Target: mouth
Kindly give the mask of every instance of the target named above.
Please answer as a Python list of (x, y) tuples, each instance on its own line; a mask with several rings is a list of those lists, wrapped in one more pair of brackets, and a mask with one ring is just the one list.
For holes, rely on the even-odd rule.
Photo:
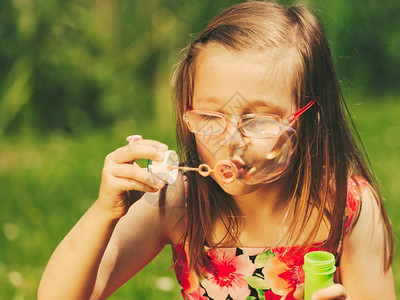
[(232, 161), (235, 165), (238, 171), (237, 179), (248, 179), (256, 170), (256, 168), (250, 165), (246, 164), (242, 158), (236, 155), (232, 159)]
[(232, 159), (232, 161), (235, 165), (238, 171), (238, 176), (237, 174), (238, 179), (241, 179), (245, 177), (247, 173), (248, 169), (245, 163), (241, 157), (237, 155), (235, 155)]
[(237, 177), (238, 171), (235, 164), (232, 162), (228, 160), (224, 160), (217, 163), (214, 168), (216, 176), (220, 178), (220, 180), (224, 183), (230, 183), (234, 181)]
[(228, 165), (224, 165), (219, 169), (220, 173), (224, 178), (229, 179), (233, 177), (234, 175), (232, 169), (232, 167)]
[(241, 163), (242, 162), (237, 161), (233, 161), (233, 162), (236, 166), (238, 170), (238, 178), (241, 179), (245, 177), (247, 173), (247, 171), (246, 166)]

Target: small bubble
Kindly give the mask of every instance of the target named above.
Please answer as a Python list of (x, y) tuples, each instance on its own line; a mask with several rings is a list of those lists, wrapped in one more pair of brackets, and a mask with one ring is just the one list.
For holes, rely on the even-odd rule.
[(174, 280), (169, 277), (158, 277), (155, 281), (155, 285), (157, 289), (163, 291), (167, 292), (172, 290), (175, 288), (175, 284)]
[(10, 282), (15, 286), (21, 286), (23, 282), (23, 277), (19, 272), (15, 271), (10, 271), (8, 275)]
[(5, 225), (4, 223), (3, 230), (5, 235), (8, 240), (12, 241), (16, 240), (19, 236), (20, 231), (19, 230), (19, 229), (15, 224), (11, 223), (6, 223)]

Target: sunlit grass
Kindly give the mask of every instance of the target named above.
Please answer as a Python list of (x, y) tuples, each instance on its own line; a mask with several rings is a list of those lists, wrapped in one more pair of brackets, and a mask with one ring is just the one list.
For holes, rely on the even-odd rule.
[[(125, 144), (124, 137), (130, 133), (123, 131), (112, 130), (92, 132), (73, 138), (58, 133), (45, 138), (33, 138), (3, 139), (0, 143), (0, 197), (1, 201), (0, 222), (0, 299), (35, 299), (37, 286), (46, 263), (55, 247), (95, 199), (97, 195), (103, 161), (105, 155), (116, 148)], [(353, 113), (362, 138), (369, 153), (372, 164), (382, 184), (382, 190), (397, 235), (400, 231), (400, 193), (398, 182), (400, 166), (400, 127), (398, 119), (400, 112), (400, 103), (394, 99), (382, 102), (360, 101), (353, 99), (350, 104), (350, 108)], [(168, 246), (154, 261), (113, 295), (110, 299), (181, 299), (180, 293), (173, 271), (169, 270), (171, 259), (170, 250)], [(158, 130), (144, 127), (134, 133), (145, 131), (145, 136), (160, 140), (174, 147), (173, 132), (167, 134)], [(393, 264), (397, 293), (400, 297), (400, 255), (396, 254)]]

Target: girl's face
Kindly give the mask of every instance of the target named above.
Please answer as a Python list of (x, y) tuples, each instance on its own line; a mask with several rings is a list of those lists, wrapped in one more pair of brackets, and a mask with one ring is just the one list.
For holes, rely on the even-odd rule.
[[(243, 114), (264, 113), (274, 114), (284, 118), (296, 110), (290, 88), (290, 74), (288, 65), (281, 60), (267, 60), (263, 55), (250, 52), (230, 52), (222, 47), (214, 46), (206, 46), (200, 53), (197, 59), (193, 99), (193, 109), (219, 112), (228, 116), (230, 120), (226, 131), (219, 135), (207, 136), (196, 134), (196, 142), (201, 161), (209, 165), (213, 168), (218, 161), (228, 159), (232, 152), (240, 152), (244, 149), (256, 159), (264, 149), (272, 148), (274, 143), (271, 139), (264, 139), (250, 138), (243, 136), (237, 127), (238, 118)], [(232, 195), (242, 195), (257, 190), (262, 184), (248, 185), (236, 180), (228, 184), (223, 183), (220, 179), (212, 176), (226, 192)]]

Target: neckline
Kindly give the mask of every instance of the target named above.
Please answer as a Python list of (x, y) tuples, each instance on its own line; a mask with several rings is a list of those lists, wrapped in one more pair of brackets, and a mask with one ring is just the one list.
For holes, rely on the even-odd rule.
[[(267, 246), (261, 247), (263, 246), (255, 247), (240, 246), (226, 247), (219, 247), (215, 249), (220, 250), (218, 249), (223, 250), (241, 249), (260, 250), (264, 250), (278, 248), (285, 248), (289, 249), (296, 248), (301, 248), (302, 246), (303, 245), (283, 246), (278, 245), (274, 246)], [(326, 241), (321, 241), (323, 242), (317, 242), (313, 243), (310, 247), (319, 247), (323, 245)], [(172, 244), (170, 245), (174, 248), (181, 247), (183, 246), (183, 242), (176, 244)], [(207, 249), (209, 249), (207, 251), (211, 250), (211, 248), (206, 246), (203, 246)], [(188, 244), (188, 242), (185, 243)]]

